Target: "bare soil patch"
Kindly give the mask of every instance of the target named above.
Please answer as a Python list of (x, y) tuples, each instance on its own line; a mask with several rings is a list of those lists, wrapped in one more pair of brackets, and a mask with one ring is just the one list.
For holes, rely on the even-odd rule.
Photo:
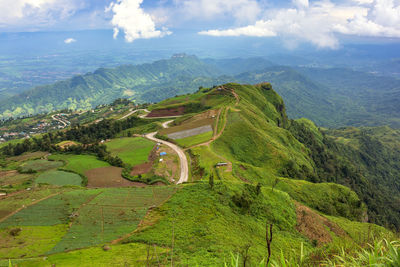
[(36, 151), (38, 152), (32, 152), (26, 153), (22, 155), (18, 156), (8, 157), (7, 160), (12, 161), (24, 161), (30, 159), (41, 158), (45, 157), (48, 153), (49, 152)]
[(135, 182), (133, 182), (123, 178), (121, 175), (122, 171), (122, 168), (112, 167), (103, 167), (94, 169), (84, 172), (88, 179), (88, 183), (87, 188), (99, 188), (120, 187), (145, 187), (146, 184)]
[(0, 171), (0, 178), (3, 178), (15, 175), (18, 173), (16, 170), (11, 170), (9, 171)]
[(59, 147), (63, 149), (67, 148), (71, 146), (77, 145), (77, 143), (72, 141), (66, 141), (59, 145)]
[(342, 237), (346, 235), (345, 231), (336, 224), (332, 222), (318, 214), (314, 211), (307, 207), (299, 203), (295, 202), (296, 209), (297, 221), (296, 229), (302, 234), (312, 241), (316, 240), (318, 246), (331, 242), (332, 238), (331, 234), (329, 230), (337, 235)]
[(153, 110), (145, 117), (162, 117), (175, 116), (179, 116), (184, 114), (184, 107), (180, 107), (176, 108), (160, 109)]
[(148, 157), (148, 161), (145, 163), (137, 165), (133, 167), (130, 174), (132, 175), (132, 176), (145, 174), (150, 172), (152, 169), (154, 162), (157, 157), (157, 153), (156, 146), (155, 145)]
[(133, 167), (131, 172), (130, 174), (134, 176), (137, 175), (141, 175), (150, 172), (152, 168), (153, 162), (145, 162), (147, 163), (140, 164)]

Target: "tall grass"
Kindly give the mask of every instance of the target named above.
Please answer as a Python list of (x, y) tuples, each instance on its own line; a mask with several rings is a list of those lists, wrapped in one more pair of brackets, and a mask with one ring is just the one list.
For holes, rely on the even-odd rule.
[[(310, 261), (310, 259), (304, 254), (303, 245), (299, 257), (295, 258), (286, 258), (282, 251), (278, 261), (272, 260), (267, 266), (265, 263), (265, 259), (258, 263), (250, 265), (252, 266), (279, 267), (295, 267), (318, 266), (341, 266), (364, 267), (366, 266), (377, 267), (383, 266), (388, 267), (400, 267), (400, 241), (389, 241), (385, 239), (376, 241), (372, 244), (368, 244), (366, 248), (364, 248), (359, 251), (355, 251), (352, 253), (347, 251), (343, 248), (335, 255), (331, 258), (318, 263)], [(230, 262), (225, 262), (224, 267), (236, 267), (243, 266), (243, 261), (239, 254), (235, 254), (231, 253), (231, 257)]]

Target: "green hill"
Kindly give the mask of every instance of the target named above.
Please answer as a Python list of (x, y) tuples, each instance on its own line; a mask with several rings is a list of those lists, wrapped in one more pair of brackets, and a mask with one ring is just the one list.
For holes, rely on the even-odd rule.
[(127, 98), (143, 102), (156, 102), (171, 96), (195, 91), (199, 86), (212, 85), (215, 77), (221, 73), (211, 66), (207, 65), (193, 56), (175, 56), (170, 59), (157, 61), (151, 64), (134, 65), (126, 65), (111, 69), (100, 68), (94, 72), (76, 76), (68, 80), (58, 82), (50, 85), (40, 86), (0, 102), (0, 118), (15, 117), (30, 114), (40, 113), (63, 109), (90, 109), (100, 104), (109, 103), (118, 98)]
[[(282, 266), (284, 262), (290, 266), (316, 266), (340, 259), (334, 256), (341, 254), (355, 255), (368, 244), (385, 238), (391, 241), (397, 237), (391, 230), (399, 229), (398, 175), (400, 135), (398, 131), (387, 128), (345, 128), (328, 131), (320, 129), (307, 119), (292, 120), (288, 118), (283, 100), (272, 88), (271, 84), (245, 85), (231, 83), (209, 88), (202, 88), (193, 94), (168, 99), (147, 108), (152, 111), (181, 108), (183, 115), (170, 124), (171, 128), (190, 130), (200, 121), (212, 124), (214, 138), (209, 142), (189, 147), (186, 152), (189, 159), (190, 181), (180, 185), (122, 189), (118, 188), (86, 189), (71, 187), (58, 188), (57, 194), (50, 195), (47, 188), (36, 187), (32, 192), (25, 190), (19, 195), (11, 196), (0, 204), (0, 208), (9, 214), (26, 202), (32, 204), (0, 222), (0, 240), (11, 245), (0, 250), (0, 256), (14, 255), (12, 261), (20, 266), (74, 266), (83, 260), (93, 265), (110, 265), (110, 255), (118, 259), (118, 263), (145, 266), (161, 265), (222, 266), (237, 257), (248, 266), (256, 266), (267, 258), (266, 231), (272, 231), (271, 252), (272, 266)], [(130, 134), (142, 134), (141, 130), (150, 124), (160, 124), (166, 120), (154, 121), (133, 116), (123, 120), (104, 120), (96, 124), (83, 125), (26, 140), (21, 144), (7, 145), (0, 151), (8, 158), (16, 153), (43, 149), (68, 155), (86, 153), (119, 167), (128, 168), (119, 157), (123, 155), (111, 144), (125, 141), (121, 138), (129, 128)], [(17, 160), (10, 162), (5, 159), (0, 161), (3, 171), (18, 170), (22, 163)], [(54, 145), (65, 140), (83, 143), (67, 150), (60, 150)], [(31, 254), (18, 250), (18, 244), (39, 248)], [(50, 240), (44, 237), (46, 232), (57, 232), (56, 238)], [(114, 139), (103, 145), (97, 143), (105, 139)], [(361, 258), (359, 266), (370, 264)], [(44, 199), (36, 204), (32, 199)], [(379, 257), (378, 263), (387, 259)], [(137, 155), (132, 146), (132, 155)]]

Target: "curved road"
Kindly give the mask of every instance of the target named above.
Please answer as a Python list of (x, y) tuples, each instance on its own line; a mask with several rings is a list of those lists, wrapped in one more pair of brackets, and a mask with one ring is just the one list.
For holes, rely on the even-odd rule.
[[(181, 169), (180, 177), (177, 183), (178, 184), (189, 181), (188, 180), (189, 174), (188, 161), (185, 153), (181, 148), (176, 145), (171, 143), (164, 140), (158, 139), (154, 137), (157, 133), (158, 132), (154, 132), (146, 135), (145, 136), (147, 139), (164, 144), (168, 146), (172, 149), (178, 154), (180, 161), (180, 171)], [(168, 128), (168, 124), (172, 122), (172, 120), (170, 121), (165, 122), (161, 125), (165, 128)]]
[[(132, 111), (131, 109), (131, 112), (118, 119), (118, 120), (122, 120), (126, 118), (139, 111), (144, 111), (148, 113), (150, 113), (150, 111), (146, 109), (137, 109)], [(148, 114), (143, 114), (145, 115), (141, 115), (138, 117), (143, 118)]]

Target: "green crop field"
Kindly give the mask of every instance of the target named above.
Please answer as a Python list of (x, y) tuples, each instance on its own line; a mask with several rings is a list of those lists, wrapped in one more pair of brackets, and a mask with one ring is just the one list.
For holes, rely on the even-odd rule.
[(76, 173), (83, 174), (87, 171), (93, 169), (97, 168), (111, 166), (106, 162), (98, 160), (95, 156), (89, 155), (85, 155), (63, 154), (55, 154), (50, 156), (49, 155), (49, 159), (59, 161), (63, 161), (67, 164), (62, 168), (64, 169), (76, 172)]
[(53, 249), (50, 253), (54, 253), (86, 247), (113, 240), (133, 231), (137, 226), (146, 213), (148, 208), (151, 206), (160, 204), (164, 201), (174, 192), (174, 188), (167, 187), (159, 188), (145, 187), (147, 188), (115, 188), (105, 189), (95, 198), (79, 210), (79, 217), (75, 219), (69, 231)]
[(65, 188), (40, 188), (34, 189), (18, 194), (13, 195), (1, 200), (0, 203), (0, 219), (1, 219), (15, 211), (20, 208), (26, 206), (30, 204), (36, 200), (42, 199), (49, 195), (66, 190)]
[[(175, 187), (147, 187), (145, 188), (118, 188), (87, 190), (81, 189), (59, 194), (36, 203), (21, 210), (0, 223), (0, 257), (6, 258), (7, 254), (19, 257), (24, 254), (35, 256), (39, 254), (54, 253), (77, 249), (108, 242), (121, 237), (133, 231), (145, 215), (149, 207), (159, 205), (175, 192)], [(10, 236), (9, 232), (16, 228), (21, 228), (21, 233), (14, 237)], [(35, 243), (36, 236), (36, 246), (30, 255), (27, 250)], [(1, 247), (2, 243), (16, 244), (14, 246)], [(21, 245), (23, 250), (17, 251)], [(50, 237), (45, 238), (46, 234)]]
[(200, 144), (209, 141), (212, 137), (214, 132), (210, 131), (208, 132), (207, 132), (197, 135), (175, 140), (180, 146), (185, 148), (190, 147), (194, 145)]
[(107, 148), (112, 154), (121, 158), (124, 162), (133, 166), (146, 162), (151, 151), (154, 146), (154, 142), (148, 140), (144, 138), (138, 137), (133, 138), (121, 138), (112, 140), (106, 143)]
[(59, 171), (49, 171), (39, 175), (35, 182), (39, 184), (49, 184), (58, 186), (73, 185), (80, 186), (82, 182), (82, 178), (77, 174), (69, 172)]
[(51, 161), (40, 159), (41, 160), (37, 160), (29, 161), (21, 165), (21, 171), (27, 171), (31, 170), (36, 171), (43, 171), (57, 168), (62, 166), (64, 164), (61, 162), (55, 161)]

